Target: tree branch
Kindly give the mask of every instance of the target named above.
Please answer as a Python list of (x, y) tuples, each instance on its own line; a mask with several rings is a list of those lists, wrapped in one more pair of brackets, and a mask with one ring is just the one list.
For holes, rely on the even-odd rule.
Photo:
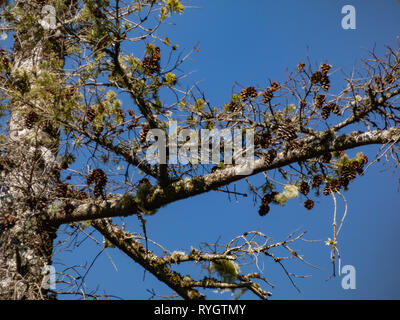
[[(280, 152), (272, 163), (268, 164), (262, 159), (256, 159), (254, 165), (254, 170), (249, 176), (265, 171), (286, 166), (296, 162), (318, 157), (328, 152), (344, 150), (355, 148), (360, 146), (376, 144), (383, 144), (400, 141), (400, 127), (392, 127), (391, 129), (385, 130), (378, 130), (369, 132), (345, 134), (331, 139), (321, 144), (320, 141), (327, 134), (321, 133), (320, 137), (305, 138), (301, 139), (307, 147), (306, 149), (293, 149)], [(242, 179), (246, 176), (236, 174), (235, 167), (230, 167), (210, 174), (188, 179), (184, 179), (173, 183), (166, 187), (158, 186), (153, 189), (147, 197), (144, 210), (154, 210), (173, 202), (211, 191), (215, 189), (229, 184)], [(72, 201), (73, 211), (68, 214), (62, 211), (62, 208), (52, 211), (49, 217), (51, 223), (56, 224), (118, 216), (126, 216), (138, 212), (138, 207), (132, 196), (126, 197), (117, 196), (114, 198), (101, 203), (76, 201)]]

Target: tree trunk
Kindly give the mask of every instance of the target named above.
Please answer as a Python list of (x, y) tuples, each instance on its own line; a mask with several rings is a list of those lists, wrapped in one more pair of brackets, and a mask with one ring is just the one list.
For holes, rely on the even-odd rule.
[[(0, 299), (45, 299), (49, 298), (48, 286), (42, 286), (46, 266), (51, 266), (53, 242), (56, 235), (56, 229), (48, 225), (46, 208), (51, 201), (51, 197), (59, 180), (59, 166), (56, 158), (59, 143), (58, 132), (53, 126), (49, 119), (41, 119), (40, 114), (33, 104), (42, 106), (47, 102), (41, 101), (30, 101), (22, 102), (18, 99), (11, 101), (10, 118), (8, 125), (9, 135), (5, 154), (2, 158), (2, 169), (0, 181), (2, 190), (0, 217)], [(23, 27), (16, 33), (14, 47), (13, 70), (25, 71), (29, 74), (39, 73), (42, 67), (38, 65), (51, 57), (63, 59), (62, 40), (59, 35), (54, 37), (55, 32), (43, 30), (39, 24), (33, 26)], [(39, 19), (42, 6), (39, 1), (20, 1), (23, 12), (33, 13)], [(22, 91), (29, 90), (26, 86), (36, 86), (31, 80), (27, 83), (17, 79), (12, 85)], [(57, 70), (58, 75), (62, 76), (62, 70)]]

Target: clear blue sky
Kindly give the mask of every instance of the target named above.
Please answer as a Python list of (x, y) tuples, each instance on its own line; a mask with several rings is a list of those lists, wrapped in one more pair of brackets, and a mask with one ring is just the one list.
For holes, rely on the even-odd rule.
[[(314, 67), (326, 61), (347, 74), (367, 56), (367, 50), (376, 45), (377, 53), (382, 53), (385, 44), (395, 46), (400, 27), (400, 2), (393, 0), (312, 1), (218, 0), (189, 1), (198, 8), (187, 9), (184, 15), (173, 19), (175, 25), (165, 26), (160, 33), (168, 37), (182, 49), (190, 50), (198, 41), (200, 49), (185, 66), (185, 71), (197, 70), (190, 80), (202, 80), (201, 87), (212, 105), (220, 105), (228, 101), (235, 80), (244, 86), (265, 87), (268, 79), (279, 82), (285, 79), (285, 68), (294, 69), (299, 62), (304, 60), (308, 52)], [(271, 261), (265, 260), (264, 275), (277, 286), (272, 290), (272, 299), (400, 299), (400, 279), (398, 272), (400, 265), (400, 254), (397, 246), (400, 241), (400, 195), (398, 191), (399, 173), (392, 170), (382, 171), (382, 164), (368, 169), (364, 177), (358, 179), (345, 194), (349, 204), (349, 213), (338, 240), (343, 265), (350, 264), (356, 267), (356, 290), (342, 290), (339, 277), (325, 281), (331, 273), (330, 250), (323, 242), (311, 243), (299, 243), (293, 247), (300, 250), (310, 262), (320, 267), (320, 272), (298, 262), (287, 263), (288, 271), (312, 276), (311, 278), (295, 280), (302, 293), (294, 289), (281, 269)], [(260, 217), (250, 198), (229, 202), (225, 194), (213, 192), (179, 202), (160, 209), (157, 215), (148, 218), (148, 236), (171, 250), (187, 250), (201, 242), (214, 242), (220, 235), (222, 243), (246, 231), (259, 230), (277, 240), (282, 240), (299, 226), (308, 231), (307, 238), (325, 240), (332, 235), (332, 199), (328, 197), (318, 199), (314, 210), (308, 211), (302, 207), (302, 199), (291, 200), (284, 208), (274, 206), (266, 217)], [(169, 295), (171, 290), (157, 281), (148, 272), (143, 282), (143, 270), (117, 249), (107, 249), (119, 269), (117, 273), (106, 255), (102, 254), (87, 277), (87, 286), (93, 288), (99, 285), (99, 289), (126, 299), (146, 299), (150, 296), (145, 289), (155, 289), (159, 295)], [(100, 250), (87, 240), (77, 249), (57, 255), (55, 261), (66, 265), (90, 263)], [(343, 30), (341, 26), (341, 8), (348, 3), (357, 9), (357, 30)], [(139, 231), (136, 217), (126, 219), (128, 230)], [(230, 293), (218, 295), (208, 291), (210, 299), (231, 299)], [(369, 147), (362, 150), (372, 159), (376, 148)], [(237, 190), (247, 192), (247, 187), (242, 183), (237, 183)], [(198, 268), (193, 275), (206, 276), (205, 270)], [(243, 298), (254, 299), (254, 295), (246, 294)], [(261, 181), (260, 177), (253, 177), (251, 181)], [(351, 156), (357, 151), (350, 151)], [(62, 267), (56, 264), (59, 271)]]

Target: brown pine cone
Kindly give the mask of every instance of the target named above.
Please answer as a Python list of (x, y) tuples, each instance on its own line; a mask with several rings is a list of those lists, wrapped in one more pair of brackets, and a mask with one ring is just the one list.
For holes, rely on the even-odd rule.
[(311, 210), (314, 206), (314, 201), (310, 199), (306, 200), (304, 203), (304, 207), (309, 210)]

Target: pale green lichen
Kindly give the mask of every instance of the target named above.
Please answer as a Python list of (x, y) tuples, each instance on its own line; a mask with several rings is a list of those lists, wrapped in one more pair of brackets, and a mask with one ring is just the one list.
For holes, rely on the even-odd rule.
[(240, 269), (239, 265), (235, 262), (231, 260), (225, 259), (218, 259), (210, 262), (210, 268), (211, 272), (215, 272), (221, 277), (222, 281), (230, 283), (234, 283), (238, 278), (240, 274)]
[(281, 205), (283, 206), (289, 199), (297, 198), (299, 193), (298, 188), (296, 185), (286, 185), (284, 188), (283, 192), (276, 195), (274, 199), (277, 202)]

